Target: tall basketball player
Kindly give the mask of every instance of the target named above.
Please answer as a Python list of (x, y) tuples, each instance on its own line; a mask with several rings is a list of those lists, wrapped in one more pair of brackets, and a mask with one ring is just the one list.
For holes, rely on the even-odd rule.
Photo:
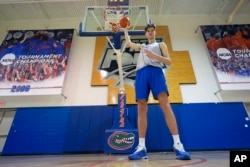
[(173, 137), (174, 142), (173, 147), (176, 154), (176, 158), (180, 160), (191, 160), (190, 153), (186, 152), (180, 139), (177, 125), (175, 116), (171, 108), (170, 104), (168, 100), (168, 95), (169, 95), (164, 74), (162, 69), (163, 65), (171, 66), (171, 58), (170, 58), (167, 46), (164, 42), (157, 43), (155, 39), (156, 34), (155, 25), (153, 24), (148, 24), (145, 28), (145, 35), (148, 40), (148, 44), (140, 44), (132, 43), (129, 37), (127, 28), (124, 30), (126, 42), (130, 48), (140, 51), (140, 53), (137, 62), (136, 76), (135, 83), (135, 89), (136, 99), (138, 107), (138, 121), (139, 143), (134, 153), (129, 155), (128, 158), (131, 160), (148, 159), (148, 155), (146, 150), (145, 139), (146, 132), (147, 128), (147, 120), (148, 102), (149, 93), (151, 90), (155, 99), (159, 101), (160, 106), (164, 114), (166, 123)]

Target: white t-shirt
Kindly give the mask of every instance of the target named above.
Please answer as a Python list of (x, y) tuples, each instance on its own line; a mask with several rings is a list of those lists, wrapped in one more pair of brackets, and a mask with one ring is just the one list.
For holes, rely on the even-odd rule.
[(137, 62), (137, 66), (136, 70), (138, 70), (144, 67), (149, 65), (158, 67), (163, 68), (164, 68), (164, 67), (163, 63), (162, 63), (157, 60), (149, 58), (144, 51), (144, 49), (150, 50), (151, 51), (157, 54), (158, 55), (162, 56), (162, 53), (160, 48), (160, 44), (157, 42), (153, 42), (155, 43), (147, 44), (148, 45), (143, 44), (139, 55), (138, 58)]

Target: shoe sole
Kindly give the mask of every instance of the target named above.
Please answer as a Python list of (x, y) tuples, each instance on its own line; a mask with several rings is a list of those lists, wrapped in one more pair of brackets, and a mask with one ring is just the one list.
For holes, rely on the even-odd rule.
[(142, 156), (144, 157), (136, 158), (132, 158), (128, 157), (129, 160), (135, 160), (148, 159), (150, 157), (146, 156)]
[(184, 155), (186, 156), (177, 156), (176, 159), (181, 160), (191, 160), (191, 157), (188, 155)]
[(182, 155), (177, 155), (179, 154), (178, 151), (179, 150), (174, 149), (174, 151), (176, 155), (176, 159), (181, 160), (191, 160), (191, 158), (189, 154), (188, 154), (184, 155), (186, 154)]

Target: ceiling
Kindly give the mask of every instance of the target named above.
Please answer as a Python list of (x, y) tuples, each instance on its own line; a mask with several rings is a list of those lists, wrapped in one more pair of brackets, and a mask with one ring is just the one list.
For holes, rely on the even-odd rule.
[[(51, 20), (56, 19), (69, 19), (82, 18), (85, 12), (85, 6), (104, 6), (107, 4), (107, 0), (0, 0), (0, 21), (32, 20), (45, 19)], [(250, 0), (130, 0), (130, 6), (148, 6), (149, 12), (149, 16), (154, 15), (154, 16), (165, 15), (223, 15), (230, 16), (235, 14), (239, 14), (250, 15)]]

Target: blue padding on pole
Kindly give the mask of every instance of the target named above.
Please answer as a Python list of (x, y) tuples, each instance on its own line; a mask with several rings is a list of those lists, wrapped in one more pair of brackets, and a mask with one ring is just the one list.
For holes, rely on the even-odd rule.
[(117, 33), (113, 33), (113, 37), (114, 47), (116, 49), (120, 49), (121, 47), (121, 35)]

